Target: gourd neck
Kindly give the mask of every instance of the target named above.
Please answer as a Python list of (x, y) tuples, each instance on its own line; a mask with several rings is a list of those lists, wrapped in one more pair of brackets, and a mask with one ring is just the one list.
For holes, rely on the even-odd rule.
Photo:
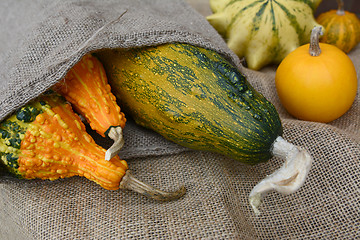
[(338, 9), (336, 13), (336, 14), (341, 16), (345, 15), (344, 4), (343, 0), (337, 0), (338, 5)]
[(322, 27), (314, 27), (312, 30), (310, 38), (310, 42), (309, 53), (311, 56), (319, 56), (321, 53), (321, 51), (319, 43), (319, 39), (322, 34), (323, 34), (322, 29)]

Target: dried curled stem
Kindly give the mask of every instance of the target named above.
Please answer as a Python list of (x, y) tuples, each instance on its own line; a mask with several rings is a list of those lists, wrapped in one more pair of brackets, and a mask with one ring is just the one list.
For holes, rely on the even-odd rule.
[(120, 152), (120, 151), (124, 144), (123, 131), (121, 127), (119, 126), (115, 127), (111, 127), (107, 135), (114, 141), (113, 145), (107, 150), (105, 156), (105, 160), (109, 161), (111, 159)]
[(181, 197), (185, 194), (186, 190), (184, 186), (183, 186), (178, 190), (174, 192), (167, 192), (157, 189), (152, 186), (137, 179), (132, 175), (130, 170), (127, 170), (120, 183), (120, 189), (126, 189), (131, 190), (146, 196), (152, 199), (160, 201), (168, 201), (177, 199)]
[(279, 192), (283, 194), (290, 194), (295, 192), (303, 185), (310, 170), (313, 160), (309, 153), (305, 150), (290, 143), (286, 141), (281, 137), (278, 137), (274, 143), (272, 152), (275, 157), (284, 158), (285, 161), (281, 168), (265, 178), (259, 183), (254, 187), (249, 196), (249, 201), (255, 213), (258, 214), (260, 213), (258, 209), (261, 203), (263, 194), (270, 191), (274, 190)]

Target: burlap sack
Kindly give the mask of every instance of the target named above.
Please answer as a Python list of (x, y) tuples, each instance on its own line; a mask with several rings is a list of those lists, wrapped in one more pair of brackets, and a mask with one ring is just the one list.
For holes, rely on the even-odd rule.
[[(216, 154), (188, 150), (167, 141), (155, 133), (141, 128), (129, 121), (125, 129), (125, 147), (121, 154), (128, 162), (136, 177), (165, 190), (174, 190), (183, 183), (187, 189), (187, 194), (179, 200), (164, 203), (154, 201), (128, 191), (107, 191), (84, 178), (76, 177), (51, 182), (36, 180), (27, 181), (1, 178), (0, 191), (0, 239), (184, 239), (360, 239), (360, 185), (360, 117), (359, 94), (350, 112), (330, 124), (324, 124), (300, 121), (289, 116), (279, 102), (274, 85), (274, 68), (268, 68), (260, 72), (241, 69), (246, 73), (251, 84), (274, 104), (278, 110), (284, 126), (284, 138), (293, 143), (307, 148), (314, 158), (313, 167), (304, 186), (296, 193), (288, 196), (272, 193), (267, 195), (261, 208), (261, 215), (256, 217), (248, 203), (248, 195), (257, 182), (276, 169), (283, 163), (275, 157), (266, 163), (251, 167)], [(129, 48), (175, 41), (185, 42), (217, 50), (239, 66), (239, 61), (227, 48), (224, 42), (200, 14), (182, 1), (155, 0), (69, 1), (51, 1), (37, 0), (30, 3), (25, 0), (18, 1), (2, 0), (0, 4), (1, 45), (0, 66), (0, 117), (4, 117), (16, 108), (41, 93), (64, 76), (67, 70), (87, 52), (103, 48)], [(359, 46), (349, 54), (358, 70), (360, 69)]]

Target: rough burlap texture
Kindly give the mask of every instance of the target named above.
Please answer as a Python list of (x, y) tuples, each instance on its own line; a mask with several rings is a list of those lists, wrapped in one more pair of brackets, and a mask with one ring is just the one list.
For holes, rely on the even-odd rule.
[[(304, 186), (297, 193), (287, 196), (271, 192), (265, 197), (260, 216), (255, 216), (248, 202), (248, 195), (256, 183), (279, 167), (283, 162), (275, 157), (266, 163), (255, 166), (249, 166), (216, 154), (189, 150), (167, 141), (155, 133), (137, 126), (130, 120), (125, 129), (125, 146), (120, 155), (126, 160), (136, 177), (165, 190), (174, 190), (184, 183), (188, 193), (181, 199), (170, 202), (156, 202), (129, 191), (109, 191), (84, 178), (76, 177), (54, 181), (0, 179), (0, 239), (202, 239), (360, 239), (360, 111), (359, 94), (349, 112), (339, 119), (328, 124), (299, 121), (288, 115), (279, 102), (274, 85), (274, 69), (269, 67), (259, 72), (242, 69), (251, 84), (275, 105), (281, 117), (284, 129), (284, 138), (297, 145), (307, 148), (314, 158), (313, 167)], [(0, 5), (0, 24), (2, 28), (0, 39), (0, 82), (0, 113), (2, 118), (19, 106), (41, 93), (64, 76), (68, 69), (87, 52), (102, 48), (115, 47), (127, 48), (176, 41), (187, 42), (219, 51), (238, 65), (239, 61), (227, 48), (222, 40), (201, 15), (182, 1), (159, 0), (55, 1), (34, 0), (30, 6), (26, 0), (1, 0)], [(360, 69), (360, 46), (349, 54), (359, 72)], [(104, 146), (108, 143), (98, 139)]]

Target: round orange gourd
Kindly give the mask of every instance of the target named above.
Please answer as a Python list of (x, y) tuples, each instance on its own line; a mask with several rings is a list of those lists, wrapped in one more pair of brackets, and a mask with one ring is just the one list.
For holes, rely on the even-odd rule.
[(331, 10), (327, 12), (321, 14), (317, 17), (316, 21), (324, 27), (325, 31), (324, 36), (319, 40), (322, 42), (334, 45), (341, 49), (346, 53), (350, 52), (360, 41), (360, 21), (356, 14), (349, 12), (344, 10), (344, 4), (342, 0), (337, 0), (338, 4), (338, 10)]
[(338, 118), (348, 111), (352, 104), (355, 98), (357, 89), (357, 77), (354, 65), (349, 57), (342, 51), (332, 45), (323, 43), (319, 43), (319, 36), (321, 33), (321, 28), (315, 27), (312, 32), (310, 44), (303, 45), (292, 52), (282, 61), (277, 70), (275, 78), (276, 88), (281, 102), (287, 111), (292, 115), (299, 119), (320, 122), (329, 122)]

